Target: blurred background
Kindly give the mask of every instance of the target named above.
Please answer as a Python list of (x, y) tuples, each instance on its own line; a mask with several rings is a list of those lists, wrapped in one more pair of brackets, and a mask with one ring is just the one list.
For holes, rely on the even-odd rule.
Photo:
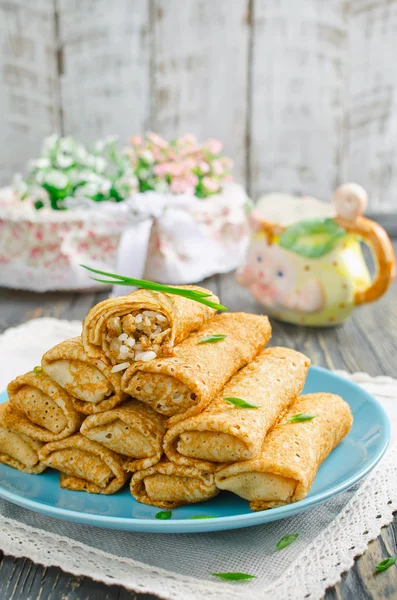
[(117, 0), (111, 3), (105, 0), (0, 0), (0, 185), (8, 185), (15, 172), (22, 171), (28, 159), (37, 156), (44, 136), (55, 131), (87, 143), (115, 133), (121, 141), (149, 129), (169, 138), (189, 132), (201, 139), (212, 136), (223, 141), (225, 153), (235, 159), (234, 177), (245, 186), (253, 200), (268, 191), (282, 191), (295, 194), (310, 194), (327, 201), (337, 185), (349, 179), (362, 184), (369, 194), (369, 213), (383, 219), (397, 213), (397, 56), (397, 2), (390, 0), (306, 0), (300, 3), (287, 0)]

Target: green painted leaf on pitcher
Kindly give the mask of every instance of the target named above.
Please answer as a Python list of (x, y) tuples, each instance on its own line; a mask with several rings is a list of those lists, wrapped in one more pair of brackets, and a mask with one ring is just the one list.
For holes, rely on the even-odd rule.
[(332, 218), (321, 219), (302, 221), (295, 224), (284, 231), (280, 237), (279, 243), (281, 247), (307, 258), (318, 258), (332, 251), (340, 240), (347, 235), (345, 230), (338, 226)]

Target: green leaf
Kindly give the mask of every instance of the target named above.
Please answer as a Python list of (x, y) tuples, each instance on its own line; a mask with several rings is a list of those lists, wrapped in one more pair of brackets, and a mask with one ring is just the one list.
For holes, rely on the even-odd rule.
[(196, 516), (189, 517), (189, 520), (205, 519), (210, 518), (217, 518), (217, 516), (215, 515), (194, 515)]
[(208, 300), (212, 295), (211, 293), (188, 289), (174, 287), (150, 281), (131, 278), (115, 274), (94, 269), (85, 265), (81, 264), (82, 267), (93, 273), (99, 274), (109, 278), (108, 280), (92, 277), (90, 278), (96, 281), (112, 285), (118, 285), (133, 286), (144, 289), (147, 289), (184, 297), (221, 311), (227, 311), (228, 309), (224, 306)]
[(387, 570), (389, 568), (397, 562), (397, 555), (386, 558), (378, 564), (375, 566), (376, 570), (380, 572)]
[(297, 423), (302, 422), (309, 421), (315, 418), (317, 416), (303, 413), (298, 413), (296, 414), (291, 416), (286, 419), (286, 421), (293, 423)]
[(334, 220), (330, 218), (322, 219), (301, 221), (287, 228), (280, 237), (279, 243), (281, 247), (307, 258), (318, 258), (332, 251), (338, 242), (347, 235), (346, 231), (337, 225)]
[(215, 343), (223, 340), (228, 336), (225, 334), (213, 334), (200, 339), (200, 344), (205, 343)]
[(290, 534), (280, 539), (276, 546), (276, 549), (279, 550), (283, 549), (288, 546), (294, 542), (295, 542), (298, 537), (299, 534)]
[(249, 580), (255, 578), (256, 578), (256, 576), (245, 573), (239, 572), (227, 572), (223, 573), (211, 573), (212, 575), (221, 579), (232, 581), (236, 581)]
[(170, 510), (166, 511), (162, 511), (158, 512), (155, 516), (155, 518), (161, 520), (165, 520), (170, 519), (172, 515), (172, 511)]
[(40, 366), (36, 366), (33, 368), (33, 372), (37, 375), (43, 373), (43, 368)]
[(241, 408), (250, 409), (257, 409), (260, 408), (256, 405), (251, 404), (242, 399), (238, 398), (228, 397), (224, 397), (223, 400), (232, 404), (237, 407)]

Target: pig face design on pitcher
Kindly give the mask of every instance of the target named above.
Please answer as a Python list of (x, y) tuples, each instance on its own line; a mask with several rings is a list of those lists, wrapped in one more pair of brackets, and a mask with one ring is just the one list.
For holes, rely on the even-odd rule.
[(307, 313), (318, 311), (324, 306), (324, 295), (321, 283), (314, 279), (309, 280), (302, 286), (298, 288), (298, 281), (296, 265), (285, 250), (276, 244), (269, 244), (266, 238), (258, 235), (258, 239), (252, 243), (248, 253), (246, 266), (238, 272), (237, 277), (240, 284), (249, 288), (255, 299), (269, 309), (277, 310), (281, 309), (298, 310)]
[[(246, 263), (237, 273), (238, 282), (249, 289), (255, 299), (262, 305), (268, 313), (284, 321), (313, 326), (327, 326), (343, 323), (357, 305), (376, 300), (386, 291), (395, 274), (395, 260), (392, 245), (385, 231), (376, 223), (362, 216), (367, 202), (366, 191), (356, 184), (345, 184), (336, 190), (333, 198), (334, 210), (329, 216), (302, 220), (303, 205), (306, 199), (290, 197), (293, 202), (286, 214), (291, 218), (290, 224), (280, 225), (273, 215), (268, 221), (254, 209), (249, 219), (252, 230), (252, 235)], [(371, 248), (378, 268), (375, 277), (371, 278), (361, 250), (360, 242), (364, 242)], [(270, 195), (270, 206), (278, 208)], [(314, 203), (324, 204), (311, 198)]]

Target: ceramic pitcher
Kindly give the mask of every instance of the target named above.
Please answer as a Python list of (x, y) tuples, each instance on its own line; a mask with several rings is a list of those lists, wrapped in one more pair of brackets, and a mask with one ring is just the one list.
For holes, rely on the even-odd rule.
[[(380, 225), (362, 216), (367, 204), (367, 193), (358, 184), (344, 184), (334, 193), (332, 206), (309, 198), (286, 198), (279, 195), (270, 195), (249, 215), (252, 232), (246, 263), (237, 273), (237, 279), (241, 285), (248, 287), (255, 299), (264, 306), (266, 312), (283, 321), (311, 326), (330, 326), (343, 323), (357, 306), (377, 299), (385, 293), (395, 274), (395, 257), (389, 237)], [(371, 277), (362, 252), (361, 241), (371, 248), (376, 268), (375, 276)]]

